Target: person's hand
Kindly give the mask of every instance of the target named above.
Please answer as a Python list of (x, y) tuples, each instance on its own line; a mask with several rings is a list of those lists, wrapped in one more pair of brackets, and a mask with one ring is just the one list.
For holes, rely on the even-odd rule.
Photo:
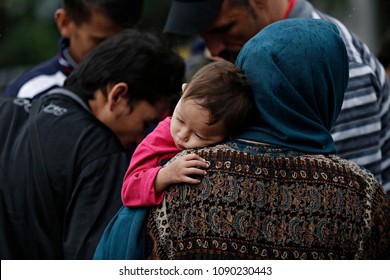
[(174, 161), (169, 165), (163, 168), (159, 171), (155, 180), (155, 192), (159, 193), (165, 190), (169, 185), (178, 183), (199, 184), (201, 181), (193, 176), (203, 176), (208, 173), (203, 169), (209, 168), (209, 164), (202, 158), (199, 155), (192, 153), (179, 158)]

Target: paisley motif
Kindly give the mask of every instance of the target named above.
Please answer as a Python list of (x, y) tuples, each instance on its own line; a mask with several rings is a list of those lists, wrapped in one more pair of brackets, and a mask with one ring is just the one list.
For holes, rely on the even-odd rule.
[[(305, 155), (292, 151), (254, 145), (241, 146), (237, 141), (214, 147), (199, 150), (198, 154), (211, 163), (208, 172), (199, 185), (185, 185), (173, 186), (167, 190), (162, 206), (152, 210), (147, 222), (149, 239), (153, 244), (151, 257), (163, 259), (337, 259), (356, 259), (373, 258), (377, 252), (385, 252), (390, 245), (390, 202), (378, 198), (381, 187), (369, 174), (355, 165), (336, 156)], [(381, 217), (372, 220), (373, 210), (381, 207), (388, 209)], [(371, 226), (377, 222), (376, 231), (372, 231)], [(380, 234), (384, 239), (373, 241)]]

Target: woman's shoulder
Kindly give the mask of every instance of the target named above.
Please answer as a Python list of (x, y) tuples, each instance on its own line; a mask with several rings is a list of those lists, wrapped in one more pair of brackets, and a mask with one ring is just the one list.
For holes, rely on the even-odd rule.
[(389, 214), (383, 210), (388, 209), (389, 203), (383, 190), (370, 173), (351, 162), (332, 155), (305, 154), (269, 147), (258, 147), (260, 152), (246, 152), (242, 149), (225, 143), (221, 145), (194, 150), (210, 163), (207, 173), (196, 187), (185, 184), (171, 187), (166, 193), (162, 206), (152, 212), (148, 225), (156, 250), (151, 254), (151, 258), (177, 258), (282, 259), (331, 259), (378, 258), (387, 252), (389, 244), (388, 233), (383, 230), (389, 226)]

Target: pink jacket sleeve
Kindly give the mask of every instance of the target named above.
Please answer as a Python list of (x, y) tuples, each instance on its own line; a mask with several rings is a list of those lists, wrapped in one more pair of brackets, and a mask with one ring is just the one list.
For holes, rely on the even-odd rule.
[(170, 124), (171, 118), (169, 117), (162, 121), (138, 146), (133, 155), (128, 169), (125, 176), (122, 188), (122, 201), (125, 206), (148, 206), (160, 204), (164, 196), (164, 192), (156, 196), (154, 190), (154, 181), (157, 175), (158, 171), (163, 167), (158, 165), (164, 160), (168, 160), (178, 153), (180, 150), (176, 147), (170, 134)]

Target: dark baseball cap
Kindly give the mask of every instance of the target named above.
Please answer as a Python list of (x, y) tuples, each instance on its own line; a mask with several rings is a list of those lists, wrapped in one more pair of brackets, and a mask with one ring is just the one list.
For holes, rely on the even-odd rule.
[(168, 16), (164, 28), (164, 32), (176, 34), (181, 35), (194, 35), (199, 33), (204, 30), (207, 26), (211, 24), (216, 17), (220, 9), (223, 0), (172, 0)]

